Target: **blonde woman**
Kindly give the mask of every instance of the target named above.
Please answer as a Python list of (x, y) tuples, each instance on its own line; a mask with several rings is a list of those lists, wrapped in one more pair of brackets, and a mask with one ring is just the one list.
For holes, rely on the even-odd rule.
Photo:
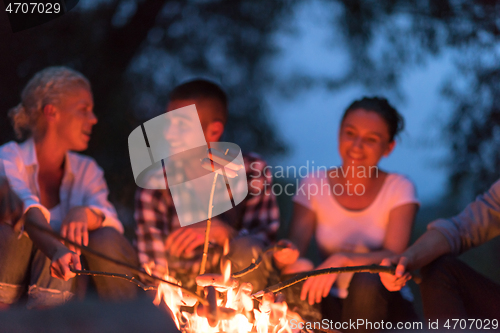
[[(93, 127), (98, 121), (93, 112), (94, 107), (90, 84), (82, 74), (65, 67), (50, 67), (39, 72), (28, 82), (21, 95), (21, 103), (9, 112), (16, 133), (20, 139), (25, 139), (24, 143), (10, 142), (0, 147), (0, 177), (5, 177), (13, 190), (23, 203), (23, 227), (25, 232), (19, 235), (8, 224), (0, 224), (0, 306), (5, 308), (14, 303), (28, 290), (28, 308), (39, 308), (62, 304), (73, 296), (72, 287), (74, 274), (71, 269), (80, 269), (79, 250), (72, 248), (67, 248), (58, 241), (37, 230), (33, 224), (56, 230), (63, 236), (79, 244), (87, 245), (98, 251), (132, 264), (136, 263), (135, 254), (131, 246), (122, 235), (123, 227), (118, 219), (114, 208), (107, 199), (108, 191), (102, 171), (93, 159), (73, 152), (87, 149)], [(95, 278), (94, 282), (98, 293), (103, 299), (121, 300), (133, 297), (137, 288), (125, 281), (117, 281), (113, 279)], [(119, 267), (91, 258), (85, 258), (90, 269), (95, 270), (128, 273)]]

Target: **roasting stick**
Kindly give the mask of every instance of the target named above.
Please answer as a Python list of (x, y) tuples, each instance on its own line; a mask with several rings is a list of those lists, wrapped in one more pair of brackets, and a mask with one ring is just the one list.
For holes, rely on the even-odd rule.
[[(200, 267), (200, 271), (199, 275), (203, 275), (205, 272), (208, 253), (209, 238), (211, 223), (212, 212), (213, 206), (213, 199), (215, 188), (217, 178), (218, 174), (215, 170), (213, 163), (212, 165), (212, 171), (215, 173), (210, 195), (208, 211), (208, 217), (206, 229), (205, 234), (203, 253), (202, 259)], [(224, 155), (227, 155), (229, 149), (227, 149)]]
[(272, 246), (263, 251), (259, 257), (247, 267), (239, 271), (232, 274), (231, 277), (234, 278), (239, 278), (253, 271), (258, 268), (262, 261), (265, 255), (287, 248), (284, 246), (280, 245), (276, 245)]
[(83, 270), (77, 270), (71, 269), (72, 272), (79, 275), (98, 276), (108, 277), (119, 278), (123, 279), (135, 284), (139, 287), (143, 289), (145, 291), (156, 290), (159, 289), (155, 286), (148, 286), (146, 285), (136, 278), (125, 274), (113, 273), (103, 272), (99, 271)]
[(287, 280), (281, 282), (251, 295), (253, 299), (262, 297), (266, 293), (270, 292), (274, 293), (291, 286), (297, 283), (312, 277), (323, 275), (332, 274), (353, 272), (354, 273), (364, 272), (375, 273), (384, 273), (395, 274), (395, 267), (391, 267), (383, 266), (372, 264), (373, 265), (360, 266), (356, 266), (324, 269), (304, 272), (297, 274), (293, 277)]
[[(105, 255), (93, 250), (86, 246), (81, 245), (66, 238), (62, 236), (56, 232), (52, 230), (36, 224), (30, 223), (31, 226), (39, 230), (56, 238), (57, 239), (75, 247), (81, 250), (84, 254), (93, 256), (113, 263), (120, 266), (129, 268), (133, 272), (142, 276), (146, 276), (155, 280), (161, 282), (174, 286), (181, 289), (183, 293), (191, 296), (196, 298), (200, 302), (205, 304), (206, 300), (205, 299), (175, 283), (166, 280), (151, 274), (149, 274), (143, 270), (131, 265), (109, 257)], [(99, 272), (100, 274), (104, 274), (104, 276), (111, 276), (119, 278), (125, 278), (126, 274), (125, 276), (119, 276), (123, 274), (106, 273), (104, 272)], [(138, 279), (127, 278), (132, 282), (137, 283)], [(86, 271), (73, 271), (77, 274), (84, 274), (81, 272), (88, 272)]]

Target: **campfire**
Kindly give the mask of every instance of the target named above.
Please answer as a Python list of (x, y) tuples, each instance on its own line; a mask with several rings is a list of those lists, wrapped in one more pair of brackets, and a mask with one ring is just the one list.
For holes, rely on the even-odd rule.
[[(217, 332), (238, 333), (256, 332), (261, 333), (270, 333), (293, 332), (289, 324), (289, 320), (294, 319), (301, 321), (301, 317), (295, 312), (289, 311), (283, 295), (279, 293), (276, 296), (273, 292), (265, 293), (261, 300), (257, 302), (252, 295), (253, 287), (250, 283), (239, 283), (237, 279), (231, 277), (231, 264), (228, 260), (223, 265), (222, 274), (200, 274), (196, 279), (197, 286), (202, 289), (206, 300), (202, 302), (172, 285), (179, 283), (167, 274), (164, 279), (170, 283), (160, 282), (154, 302), (157, 306), (166, 305), (179, 330), (183, 332), (194, 332), (213, 333)], [(254, 303), (259, 303), (258, 309), (254, 307)], [(145, 267), (146, 271), (150, 273), (149, 267)]]
[[(239, 283), (237, 278), (256, 269), (264, 256), (280, 249), (280, 245), (275, 245), (262, 253), (256, 261), (246, 268), (238, 272), (231, 274), (229, 261), (224, 261), (223, 274), (200, 274), (196, 279), (196, 284), (205, 292), (203, 297), (184, 288), (167, 273), (163, 278), (151, 274), (151, 267), (138, 268), (107, 256), (59, 235), (60, 234), (50, 229), (32, 223), (33, 227), (79, 249), (84, 253), (121, 266), (126, 267), (139, 276), (148, 276), (160, 284), (156, 287), (144, 284), (138, 278), (121, 274), (108, 272), (83, 270), (72, 270), (75, 274), (84, 275), (101, 276), (124, 279), (134, 283), (145, 291), (156, 290), (155, 304), (166, 309), (172, 317), (178, 328), (182, 332), (192, 332), (213, 333), (218, 332), (253, 333), (310, 332), (306, 329), (291, 330), (290, 323), (293, 319), (295, 323), (304, 322), (303, 318), (297, 313), (289, 309), (284, 297), (279, 291), (312, 277), (327, 274), (367, 272), (374, 273), (395, 273), (395, 267), (388, 267), (376, 265), (341, 267), (336, 267), (299, 273), (287, 280), (253, 293), (253, 285), (246, 283)], [(258, 307), (253, 306), (257, 301)]]
[[(204, 297), (200, 296), (182, 288), (176, 280), (166, 274), (163, 282), (159, 283), (154, 303), (158, 306), (166, 308), (181, 332), (192, 333), (198, 332), (209, 333), (223, 332), (232, 333), (245, 333), (249, 332), (264, 333), (286, 333), (309, 332), (303, 325), (289, 325), (292, 320), (296, 324), (304, 321), (300, 314), (289, 309), (284, 296), (279, 291), (291, 286), (308, 278), (320, 275), (353, 272), (368, 272), (375, 273), (384, 272), (394, 274), (394, 268), (375, 265), (333, 268), (311, 271), (300, 273), (289, 279), (252, 294), (253, 286), (249, 283), (241, 283), (234, 277), (239, 277), (257, 268), (263, 255), (280, 249), (280, 246), (274, 246), (266, 251), (254, 262), (248, 267), (231, 275), (231, 263), (227, 260), (223, 263), (222, 274), (201, 274), (195, 279), (199, 289), (203, 291)], [(150, 267), (145, 267), (146, 271), (151, 274)], [(299, 326), (303, 329), (291, 329)]]

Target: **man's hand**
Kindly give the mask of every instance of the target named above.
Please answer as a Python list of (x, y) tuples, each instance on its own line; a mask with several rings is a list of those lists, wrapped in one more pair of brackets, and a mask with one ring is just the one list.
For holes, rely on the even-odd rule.
[[(336, 280), (338, 274), (330, 274), (326, 275), (323, 275), (307, 279), (304, 284), (301, 293), (301, 299), (304, 300), (308, 299), (309, 304), (320, 303), (322, 299), (327, 296), (331, 289), (333, 284)], [(328, 258), (328, 259), (315, 269), (316, 270), (329, 268), (336, 267), (345, 267), (348, 262), (348, 258), (342, 254), (334, 254)]]
[(382, 266), (391, 266), (391, 264), (395, 265), (397, 264), (395, 275), (390, 274), (386, 273), (379, 273), (380, 278), (383, 285), (390, 291), (399, 291), (402, 287), (406, 285), (406, 282), (412, 278), (411, 274), (406, 271), (409, 261), (407, 257), (401, 256), (395, 256), (395, 257), (383, 259), (381, 263)]
[(70, 251), (64, 247), (60, 247), (54, 255), (51, 262), (50, 271), (52, 276), (56, 278), (62, 279), (66, 281), (75, 276), (75, 273), (71, 272), (71, 268), (78, 270), (81, 270), (81, 265), (79, 257), (76, 253)]
[(182, 227), (169, 234), (166, 241), (165, 246), (167, 250), (171, 256), (180, 257), (191, 257), (193, 252), (196, 248), (204, 243), (204, 237), (205, 232), (204, 228), (202, 228), (191, 226)]
[(284, 239), (277, 242), (277, 244), (286, 247), (274, 252), (273, 256), (276, 266), (281, 269), (287, 266), (296, 262), (300, 254), (295, 244), (288, 240)]
[(20, 221), (23, 214), (23, 203), (17, 195), (11, 188), (6, 178), (0, 176), (0, 222), (8, 222), (13, 224), (14, 229), (18, 231), (20, 228)]
[[(181, 257), (191, 257), (196, 248), (204, 244), (206, 224), (201, 222), (190, 226), (180, 228), (171, 233), (167, 238), (165, 246), (170, 255)], [(218, 245), (223, 246), (226, 242), (232, 238), (235, 232), (231, 227), (218, 219), (213, 218), (211, 221), (210, 237), (209, 241)]]
[[(87, 208), (82, 206), (72, 207), (62, 222), (61, 230), (60, 232), (62, 236), (78, 244), (86, 246), (88, 245), (88, 223)], [(77, 249), (69, 244), (68, 247), (71, 251), (73, 251), (80, 255), (80, 249)]]

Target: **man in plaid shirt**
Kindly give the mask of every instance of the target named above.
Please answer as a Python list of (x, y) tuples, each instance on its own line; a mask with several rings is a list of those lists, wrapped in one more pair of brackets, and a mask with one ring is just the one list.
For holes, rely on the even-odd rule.
[[(135, 216), (137, 227), (136, 231), (137, 239), (136, 246), (141, 264), (150, 267), (153, 273), (162, 277), (167, 273), (177, 279), (187, 288), (195, 288), (195, 278), (199, 273), (204, 241), (206, 223), (201, 222), (181, 228), (170, 190), (153, 190), (139, 188), (136, 193)], [(220, 272), (219, 265), (224, 244), (228, 241), (230, 251), (226, 257), (232, 262), (232, 272), (240, 270), (249, 265), (270, 242), (274, 241), (279, 225), (279, 212), (275, 197), (271, 192), (272, 176), (264, 161), (254, 154), (243, 154), (249, 193), (243, 201), (231, 209), (213, 218), (210, 233), (210, 246), (206, 272)], [(227, 102), (225, 93), (216, 84), (203, 80), (194, 80), (178, 86), (171, 92), (167, 112), (195, 104), (197, 109), (206, 142), (218, 142), (222, 134), (227, 117)], [(269, 273), (272, 269), (270, 262), (266, 261), (258, 270), (244, 276), (242, 280), (254, 284), (254, 290), (265, 287)], [(175, 146), (176, 137), (168, 139)], [(188, 139), (179, 137), (179, 141)]]

